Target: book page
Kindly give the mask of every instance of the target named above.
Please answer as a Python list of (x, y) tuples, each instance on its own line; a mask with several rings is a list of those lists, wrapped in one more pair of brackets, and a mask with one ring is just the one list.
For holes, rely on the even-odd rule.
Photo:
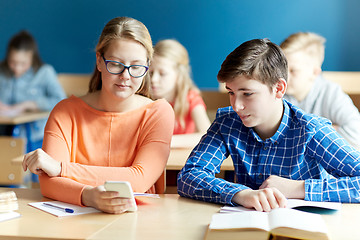
[(226, 214), (218, 213), (213, 215), (209, 228), (210, 229), (242, 229), (240, 228), (249, 229), (254, 228), (263, 230), (268, 231), (270, 230), (268, 219), (268, 213), (262, 212), (240, 212), (236, 213)]
[[(308, 201), (297, 199), (287, 199), (287, 204), (286, 208), (308, 207), (315, 208), (323, 209), (336, 210), (340, 210), (341, 208), (341, 203), (337, 202), (324, 202)], [(242, 206), (225, 206), (221, 207), (220, 212), (224, 212), (224, 213), (229, 212), (233, 212), (252, 211), (256, 211), (256, 210), (252, 208), (253, 209), (246, 208)]]
[(287, 208), (306, 207), (310, 207), (327, 209), (332, 210), (340, 210), (341, 208), (341, 203), (339, 202), (323, 202), (311, 201), (307, 201), (299, 199), (288, 199), (287, 204)]
[(269, 221), (270, 229), (273, 229), (283, 227), (304, 230), (302, 231), (327, 233), (327, 228), (321, 216), (321, 215), (301, 211), (292, 209), (280, 208), (272, 210), (269, 214)]

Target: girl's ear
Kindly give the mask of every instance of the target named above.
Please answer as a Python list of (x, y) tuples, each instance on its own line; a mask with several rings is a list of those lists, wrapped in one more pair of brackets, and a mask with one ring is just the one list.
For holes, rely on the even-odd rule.
[(275, 87), (274, 91), (275, 89), (275, 97), (278, 98), (283, 98), (283, 97), (285, 94), (287, 87), (287, 83), (285, 79), (281, 78), (280, 78), (278, 82), (276, 83)]
[(101, 72), (100, 63), (101, 65), (102, 58), (101, 54), (98, 52), (96, 52), (96, 66), (98, 71)]

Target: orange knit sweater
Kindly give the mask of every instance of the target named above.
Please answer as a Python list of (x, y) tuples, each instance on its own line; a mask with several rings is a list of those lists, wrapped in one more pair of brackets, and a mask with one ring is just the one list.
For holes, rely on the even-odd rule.
[(170, 151), (170, 144), (174, 123), (174, 114), (171, 106), (164, 100), (158, 100), (132, 111), (121, 113), (99, 111), (89, 106), (78, 97), (73, 96), (58, 103), (51, 113), (46, 126), (43, 144), (43, 150), (56, 160), (62, 163), (61, 177), (40, 176), (40, 183), (42, 194), (50, 198), (74, 204), (81, 205), (81, 195), (85, 185), (98, 186), (109, 180), (129, 181), (135, 192), (147, 192), (163, 191), (155, 189), (154, 184), (163, 173)]

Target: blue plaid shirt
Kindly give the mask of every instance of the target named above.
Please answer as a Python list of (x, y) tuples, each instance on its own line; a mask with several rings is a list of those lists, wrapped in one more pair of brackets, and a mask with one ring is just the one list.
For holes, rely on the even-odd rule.
[[(178, 175), (178, 193), (182, 196), (210, 202), (233, 205), (232, 198), (239, 191), (250, 188), (257, 189), (270, 175), (274, 175), (295, 180), (305, 180), (305, 200), (318, 201), (351, 202), (360, 202), (360, 153), (352, 147), (333, 129), (329, 120), (305, 113), (299, 108), (284, 100), (284, 114), (280, 125), (276, 133), (270, 138), (263, 141), (252, 128), (245, 127), (236, 112), (230, 107), (218, 109), (216, 118), (197, 146), (193, 150), (183, 168)], [(230, 155), (233, 161), (236, 177), (238, 183), (234, 183), (215, 177), (215, 174), (220, 172), (221, 163)]]

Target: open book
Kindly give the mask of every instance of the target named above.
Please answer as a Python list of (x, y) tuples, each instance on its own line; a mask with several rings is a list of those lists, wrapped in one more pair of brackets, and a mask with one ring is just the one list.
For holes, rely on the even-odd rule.
[(327, 228), (321, 216), (321, 215), (301, 211), (292, 209), (278, 208), (268, 212), (248, 211), (233, 213), (218, 213), (214, 214), (205, 236), (205, 240), (226, 240), (235, 239), (239, 240), (243, 239), (250, 240), (254, 239), (255, 240), (270, 239), (271, 235), (276, 236), (302, 239), (317, 240), (322, 240), (329, 239), (327, 233)]

